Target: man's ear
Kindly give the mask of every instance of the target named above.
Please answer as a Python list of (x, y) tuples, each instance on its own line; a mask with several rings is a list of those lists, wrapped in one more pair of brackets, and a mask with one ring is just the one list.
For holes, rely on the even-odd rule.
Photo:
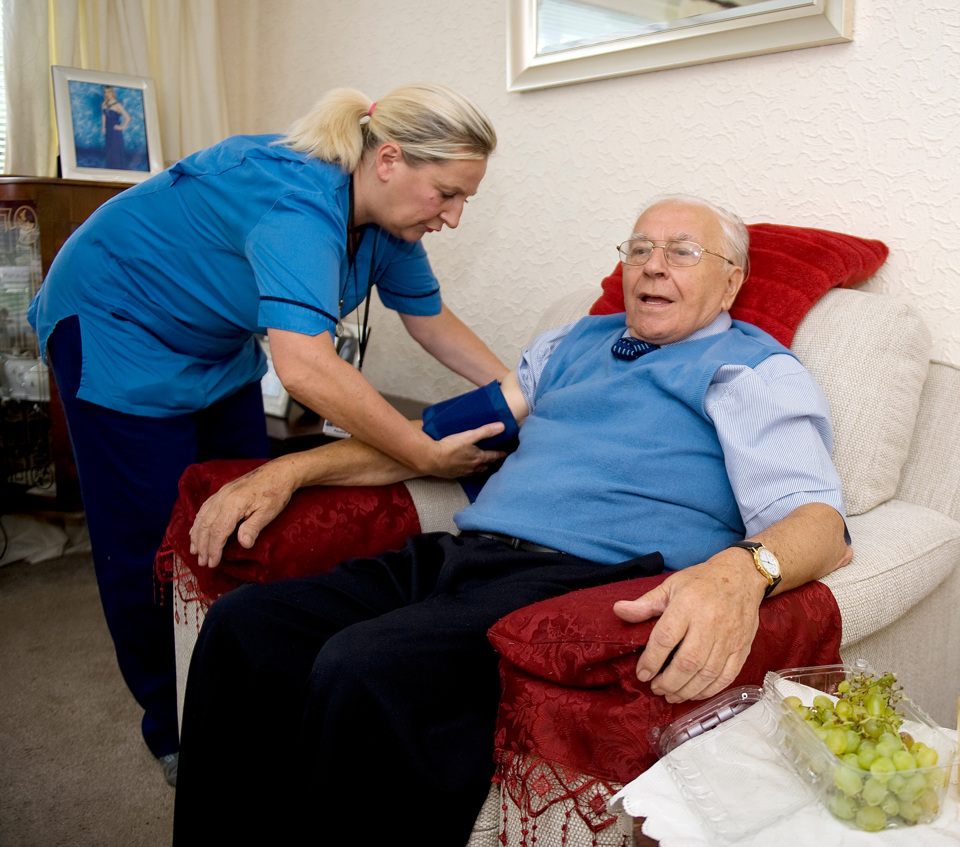
[(746, 277), (743, 267), (736, 266), (729, 274), (726, 283), (726, 289), (722, 304), (724, 310), (729, 310), (732, 306)]
[(403, 161), (402, 152), (397, 144), (393, 142), (386, 142), (377, 149), (375, 160), (375, 167), (377, 175), (384, 182), (389, 181), (392, 174), (398, 163)]

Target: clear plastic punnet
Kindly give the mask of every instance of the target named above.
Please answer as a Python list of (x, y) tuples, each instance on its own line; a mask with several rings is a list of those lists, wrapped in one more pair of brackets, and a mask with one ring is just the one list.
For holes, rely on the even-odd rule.
[(763, 687), (749, 686), (728, 690), (669, 725), (651, 730), (650, 737), (679, 790), (720, 842), (730, 843), (744, 839), (814, 803), (821, 803), (844, 825), (868, 831), (930, 823), (938, 817), (957, 757), (957, 744), (921, 710), (904, 696), (895, 704), (903, 724), (898, 728), (937, 753), (935, 765), (909, 768), (903, 757), (897, 757), (905, 770), (879, 768), (879, 774), (844, 761), (819, 736), (798, 705), (810, 709), (819, 695), (835, 703), (840, 684), (861, 674), (879, 677), (864, 661), (848, 665), (799, 668), (767, 673)]
[[(884, 735), (868, 736), (857, 749), (853, 740), (843, 753), (838, 753), (842, 728), (816, 728), (817, 720), (807, 720), (819, 695), (835, 703), (841, 695), (842, 683), (851, 684), (858, 677), (880, 677), (865, 661), (852, 664), (786, 670), (766, 675), (763, 695), (778, 718), (781, 750), (797, 773), (813, 790), (834, 816), (850, 826), (869, 831), (931, 823), (939, 817), (957, 754), (957, 744), (921, 709), (904, 696), (893, 705), (901, 720), (895, 734), (901, 736), (898, 748), (896, 739), (884, 739)], [(869, 713), (862, 721), (868, 722), (873, 715)], [(827, 706), (827, 715), (835, 713)]]

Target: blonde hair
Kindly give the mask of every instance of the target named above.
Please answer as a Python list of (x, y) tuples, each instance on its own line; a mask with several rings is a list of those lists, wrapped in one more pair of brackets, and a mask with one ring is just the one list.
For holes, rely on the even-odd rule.
[(455, 159), (486, 159), (494, 150), (498, 139), (488, 118), (467, 98), (450, 88), (435, 84), (412, 84), (396, 89), (374, 104), (365, 94), (353, 89), (335, 89), (322, 98), (309, 113), (293, 124), (283, 142), (293, 149), (326, 161), (340, 164), (348, 173), (354, 170), (367, 150), (375, 149), (385, 142), (396, 142), (409, 165)]

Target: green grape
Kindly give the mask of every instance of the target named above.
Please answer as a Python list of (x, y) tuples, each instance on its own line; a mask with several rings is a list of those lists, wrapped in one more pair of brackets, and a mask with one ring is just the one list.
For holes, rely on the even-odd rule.
[(905, 749), (901, 738), (899, 734), (889, 731), (890, 730), (883, 732), (877, 742), (890, 745), (893, 750)]
[(894, 765), (897, 771), (915, 770), (917, 766), (917, 760), (908, 751), (900, 749), (896, 751), (891, 758)]
[(921, 794), (917, 800), (918, 805), (924, 813), (930, 817), (936, 816), (939, 812), (939, 799), (936, 792), (928, 788)]
[(938, 759), (938, 754), (935, 748), (925, 746), (917, 751), (916, 755), (917, 766), (923, 768), (936, 766)]
[(831, 752), (838, 756), (843, 755), (846, 751), (847, 744), (845, 730), (838, 728), (833, 728), (828, 731), (826, 739), (826, 745)]
[(813, 708), (825, 711), (832, 711), (833, 707), (833, 700), (825, 694), (819, 694), (813, 698)]
[(887, 783), (888, 790), (894, 793), (899, 793), (906, 784), (907, 777), (901, 773), (897, 773), (892, 775)]
[(923, 774), (915, 773), (906, 777), (904, 785), (897, 793), (898, 798), (902, 801), (916, 801), (924, 792), (927, 788), (926, 780)]
[(887, 706), (885, 698), (880, 693), (873, 693), (866, 698), (866, 700), (864, 704), (869, 715), (873, 717), (878, 718), (885, 714)]
[(900, 803), (897, 797), (892, 793), (888, 793), (880, 805), (880, 808), (885, 812), (888, 817), (894, 817), (898, 815), (900, 810)]
[(887, 821), (887, 817), (884, 811), (880, 808), (876, 806), (862, 806), (857, 812), (855, 820), (858, 827), (863, 830), (869, 832), (880, 832), (885, 826)]
[(858, 732), (854, 729), (851, 728), (844, 731), (845, 743), (845, 753), (856, 753), (860, 747), (862, 739)]
[(868, 779), (862, 790), (862, 799), (867, 805), (876, 806), (881, 805), (886, 798), (888, 793), (887, 787), (884, 781), (875, 777)]
[(800, 698), (796, 696), (789, 696), (784, 698), (784, 704), (790, 708), (796, 710), (804, 709), (802, 702)]
[(871, 774), (880, 779), (889, 778), (892, 774), (896, 772), (896, 768), (890, 758), (880, 755), (871, 763), (870, 770)]
[[(854, 770), (848, 767), (837, 767), (834, 772), (834, 782), (837, 788), (844, 794), (848, 796), (856, 795), (864, 789), (863, 782), (858, 773)], [(883, 792), (886, 793), (885, 787)]]
[(862, 769), (869, 770), (871, 763), (880, 755), (877, 751), (876, 744), (869, 740), (864, 740), (861, 744), (857, 752), (859, 765)]
[(917, 802), (899, 799), (899, 816), (910, 823), (914, 823), (918, 821), (923, 812)]
[(828, 806), (831, 812), (838, 818), (842, 820), (850, 820), (854, 819), (858, 808), (856, 803), (853, 799), (842, 794), (834, 794), (830, 799)]

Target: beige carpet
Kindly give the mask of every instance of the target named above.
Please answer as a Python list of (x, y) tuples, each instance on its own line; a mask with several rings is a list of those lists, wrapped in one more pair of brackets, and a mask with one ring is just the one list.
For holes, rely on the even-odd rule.
[(90, 556), (80, 555), (34, 564), (19, 563), (0, 567), (0, 847), (169, 847), (175, 791), (163, 781), (161, 768), (143, 743), (139, 731), (141, 711), (122, 682), (101, 610)]

